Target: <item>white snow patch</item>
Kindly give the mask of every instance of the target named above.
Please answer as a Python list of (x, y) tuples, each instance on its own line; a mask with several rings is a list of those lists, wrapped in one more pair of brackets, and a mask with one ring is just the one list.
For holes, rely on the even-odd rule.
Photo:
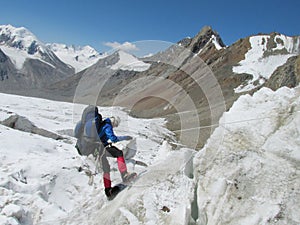
[[(282, 35), (278, 35), (274, 38), (275, 42), (278, 39), (282, 40), (283, 43), (277, 41), (277, 47), (271, 50), (280, 50), (285, 48), (289, 54), (283, 55), (282, 54), (276, 55), (272, 55), (265, 57), (263, 56), (267, 49), (267, 43), (270, 36), (268, 35), (262, 35), (258, 36), (254, 36), (249, 39), (251, 46), (250, 50), (246, 54), (244, 60), (240, 61), (238, 66), (233, 67), (233, 72), (239, 74), (245, 73), (253, 75), (253, 77), (246, 85), (242, 85), (234, 89), (236, 93), (249, 91), (263, 84), (267, 80), (268, 80), (273, 73), (278, 67), (282, 65), (292, 56), (299, 54), (299, 38), (297, 39), (297, 43), (295, 43), (293, 38)], [(259, 81), (257, 85), (253, 85), (255, 81)]]
[(140, 72), (147, 70), (148, 70), (151, 65), (152, 64), (144, 63), (144, 62), (139, 60), (135, 57), (123, 51), (119, 51), (119, 56), (120, 58), (118, 62), (112, 66), (110, 68), (114, 70), (122, 69), (123, 70), (131, 70), (135, 71)]
[(217, 40), (215, 35), (212, 35), (211, 40), (213, 44), (214, 44), (217, 50), (221, 50), (223, 48)]

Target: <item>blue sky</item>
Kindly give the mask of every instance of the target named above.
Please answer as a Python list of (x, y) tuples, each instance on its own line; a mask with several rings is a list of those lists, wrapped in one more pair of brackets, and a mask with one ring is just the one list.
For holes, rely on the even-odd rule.
[(237, 1), (229, 0), (225, 1), (177, 0), (170, 1), (156, 0), (123, 0), (117, 1), (87, 0), (83, 1), (55, 0), (0, 0), (0, 24), (10, 24), (16, 27), (24, 26), (36, 35), (38, 39), (45, 43), (63, 43), (69, 45), (73, 44), (82, 46), (90, 45), (100, 52), (108, 50), (107, 43), (115, 42), (119, 43), (149, 40), (157, 40), (169, 42), (176, 42), (187, 36), (193, 37), (200, 31), (203, 26), (208, 25), (218, 32), (226, 45), (230, 45), (239, 39), (254, 34), (261, 33), (279, 32), (291, 36), (300, 34), (300, 12), (300, 0), (294, 0), (259, 0)]

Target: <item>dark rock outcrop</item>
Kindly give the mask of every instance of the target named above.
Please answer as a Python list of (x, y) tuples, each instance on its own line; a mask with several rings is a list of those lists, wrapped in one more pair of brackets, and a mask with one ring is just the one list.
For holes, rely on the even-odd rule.
[(54, 133), (37, 127), (29, 120), (25, 117), (17, 115), (11, 115), (11, 116), (3, 121), (0, 122), (0, 124), (18, 130), (25, 132), (36, 134), (49, 138), (51, 138), (55, 140), (59, 140), (63, 139), (63, 137), (59, 135)]
[(281, 87), (285, 86), (290, 88), (295, 87), (300, 83), (300, 55), (289, 58), (287, 61), (284, 65), (277, 68), (270, 78), (266, 83), (265, 86), (271, 88), (272, 90), (276, 90)]

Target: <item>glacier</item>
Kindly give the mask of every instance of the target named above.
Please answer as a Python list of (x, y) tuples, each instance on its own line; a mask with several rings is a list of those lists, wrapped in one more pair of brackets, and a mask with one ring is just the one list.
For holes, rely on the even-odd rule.
[[(7, 224), (182, 224), (299, 224), (300, 190), (299, 162), (300, 158), (300, 109), (300, 87), (291, 89), (282, 87), (275, 92), (267, 88), (263, 88), (254, 94), (241, 96), (229, 111), (223, 114), (216, 129), (203, 148), (196, 150), (176, 145), (175, 135), (164, 126), (166, 122), (163, 118), (147, 119), (131, 118), (124, 109), (119, 107), (100, 107), (100, 111), (105, 118), (117, 114), (121, 119), (121, 124), (115, 131), (117, 135), (131, 135), (135, 140), (117, 143), (118, 147), (124, 150), (129, 171), (134, 171), (141, 175), (136, 182), (124, 190), (113, 201), (108, 201), (104, 194), (101, 171), (98, 171), (93, 157), (79, 156), (74, 147), (76, 141), (72, 134), (74, 126), (80, 118), (84, 105), (4, 94), (0, 94), (0, 122), (15, 114), (26, 118), (39, 128), (61, 135), (64, 139), (56, 140), (39, 135), (18, 130), (0, 124), (1, 143), (0, 148), (0, 224)], [(115, 160), (110, 159), (112, 169), (111, 176), (113, 185), (121, 181)], [(147, 163), (147, 167), (136, 164), (135, 159)]]

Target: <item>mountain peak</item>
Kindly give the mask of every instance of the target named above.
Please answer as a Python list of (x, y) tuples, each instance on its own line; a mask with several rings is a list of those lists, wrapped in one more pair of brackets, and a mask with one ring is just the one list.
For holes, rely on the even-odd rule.
[(207, 34), (208, 33), (214, 33), (214, 32), (211, 26), (206, 26), (208, 25), (204, 26), (198, 34), (198, 35), (202, 35), (202, 36)]
[(29, 30), (24, 27), (18, 27), (18, 28), (13, 26), (9, 24), (7, 25), (0, 25), (1, 35), (2, 33), (3, 32), (10, 33), (16, 36), (19, 36), (24, 38), (25, 37), (29, 35), (29, 36), (33, 36), (35, 37)]
[(204, 26), (198, 34), (194, 37), (192, 42), (191, 45), (192, 48), (190, 49), (195, 53), (199, 53), (206, 45), (210, 43), (214, 44), (215, 48), (218, 50), (224, 47), (226, 47), (218, 33), (215, 31), (209, 26)]
[(225, 47), (226, 47), (221, 38), (217, 32), (213, 30), (211, 26), (204, 26), (196, 36), (192, 38), (186, 38), (180, 41), (179, 44), (190, 49), (193, 53), (197, 54), (199, 53), (207, 46), (213, 45), (215, 49), (219, 50)]
[(23, 27), (16, 28), (11, 25), (1, 25), (0, 28), (0, 43), (15, 48), (26, 51), (28, 54), (32, 55), (39, 51), (44, 52), (45, 52), (46, 48), (45, 47), (36, 37), (36, 36), (27, 29)]
[(125, 70), (141, 72), (146, 70), (149, 69), (149, 68), (151, 64), (145, 63), (137, 58), (131, 54), (125, 51), (120, 50), (116, 52), (113, 54), (117, 54), (119, 59), (118, 62), (111, 66), (111, 69), (115, 70), (122, 69), (120, 70)]

